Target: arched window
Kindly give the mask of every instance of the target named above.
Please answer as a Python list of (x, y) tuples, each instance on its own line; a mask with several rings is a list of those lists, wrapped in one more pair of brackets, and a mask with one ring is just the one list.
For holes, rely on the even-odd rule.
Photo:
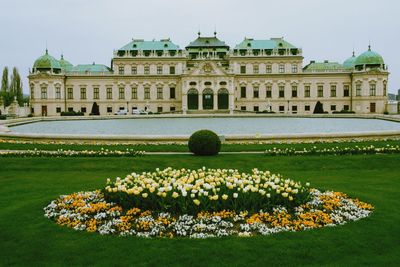
[(193, 88), (189, 90), (187, 94), (198, 94), (198, 90)]

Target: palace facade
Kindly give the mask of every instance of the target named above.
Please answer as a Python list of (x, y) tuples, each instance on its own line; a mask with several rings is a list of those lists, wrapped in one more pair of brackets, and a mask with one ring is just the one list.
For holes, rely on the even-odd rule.
[(291, 44), (282, 38), (272, 38), (268, 40), (260, 40), (247, 38), (232, 48), (217, 38), (216, 33), (211, 37), (202, 37), (199, 32), (198, 38), (182, 49), (169, 39), (147, 41), (139, 39), (134, 39), (126, 45), (115, 51), (110, 66), (95, 64), (85, 64), (73, 65), (62, 56), (58, 61), (47, 52), (35, 61), (28, 77), (29, 81), (32, 112), (34, 116), (56, 116), (65, 111), (82, 111), (86, 116), (90, 114), (94, 101), (99, 107), (100, 115), (112, 114), (122, 109), (131, 111), (137, 109), (160, 113), (177, 112), (181, 113), (224, 112), (228, 113), (272, 111), (276, 113), (297, 114), (312, 114), (318, 101), (322, 104), (325, 112), (350, 111), (361, 114), (382, 113), (386, 111), (388, 77), (389, 73), (382, 57), (370, 49), (357, 56), (353, 55), (342, 64), (330, 61), (303, 63), (302, 49)]

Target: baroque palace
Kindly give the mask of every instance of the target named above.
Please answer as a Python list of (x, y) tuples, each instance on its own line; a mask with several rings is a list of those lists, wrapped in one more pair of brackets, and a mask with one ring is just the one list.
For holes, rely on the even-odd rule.
[(32, 113), (36, 116), (56, 116), (65, 111), (82, 111), (86, 116), (90, 114), (94, 101), (99, 107), (100, 115), (113, 114), (121, 109), (131, 111), (136, 109), (162, 113), (167, 112), (191, 113), (214, 112), (270, 112), (292, 114), (312, 114), (318, 101), (322, 104), (325, 112), (350, 111), (361, 114), (374, 113), (382, 113), (386, 110), (388, 74), (383, 58), (369, 47), (367, 51), (357, 56), (353, 55), (342, 64), (328, 61), (318, 62), (312, 61), (303, 67), (302, 49), (291, 44), (282, 38), (272, 38), (268, 40), (262, 40), (246, 38), (232, 49), (224, 42), (217, 38), (216, 33), (211, 37), (202, 37), (198, 32), (198, 38), (182, 49), (169, 39), (147, 41), (139, 39), (135, 39), (114, 52), (110, 67), (98, 64), (85, 64), (73, 65), (62, 57), (58, 61), (47, 52), (36, 60), (28, 77), (29, 81)]

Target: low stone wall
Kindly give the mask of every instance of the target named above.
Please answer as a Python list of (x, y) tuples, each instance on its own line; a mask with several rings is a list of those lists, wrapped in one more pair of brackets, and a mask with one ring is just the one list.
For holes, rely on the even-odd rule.
[[(207, 117), (276, 117), (307, 118), (350, 118), (373, 119), (379, 119), (400, 122), (400, 116), (396, 115), (381, 115), (331, 114), (305, 115), (298, 116), (294, 115), (270, 114), (237, 114), (233, 115), (223, 114), (215, 114), (211, 115), (197, 114), (184, 115), (178, 114), (170, 115), (150, 115), (128, 116), (107, 116), (85, 117), (41, 117), (12, 119), (4, 121), (0, 121), (0, 137), (40, 140), (64, 140), (73, 142), (76, 141), (91, 142), (95, 141), (114, 142), (143, 143), (163, 143), (174, 142), (183, 143), (188, 141), (190, 135), (90, 135), (56, 134), (41, 134), (19, 133), (10, 131), (9, 126), (13, 126), (41, 121), (74, 120), (92, 120), (115, 119), (136, 119), (159, 118), (174, 118)], [(331, 134), (327, 133), (313, 134), (274, 134), (240, 135), (227, 135), (221, 136), (222, 140), (227, 143), (283, 141), (289, 141), (332, 140), (338, 139), (343, 140), (351, 140), (356, 138), (369, 139), (375, 139), (400, 138), (400, 131), (372, 131), (370, 132), (362, 132), (356, 133), (352, 132)]]

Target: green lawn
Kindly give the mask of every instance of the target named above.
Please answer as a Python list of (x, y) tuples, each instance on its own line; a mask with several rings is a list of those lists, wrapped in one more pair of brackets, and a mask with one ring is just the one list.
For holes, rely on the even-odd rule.
[[(187, 145), (166, 144), (154, 145), (110, 145), (70, 144), (29, 144), (7, 143), (0, 143), (0, 149), (10, 149), (14, 150), (29, 149), (50, 150), (64, 149), (65, 150), (99, 150), (102, 148), (112, 150), (124, 150), (128, 148), (139, 150), (143, 150), (148, 152), (157, 151), (188, 152), (189, 151)], [(223, 144), (221, 150), (224, 151), (263, 151), (267, 149), (292, 147), (297, 149), (308, 148), (315, 146), (322, 148), (327, 148), (339, 146), (340, 147), (349, 147), (369, 145), (379, 146), (392, 145), (400, 145), (400, 140), (388, 140), (386, 141), (373, 141), (351, 142), (336, 142), (328, 143), (288, 144)]]
[[(400, 195), (399, 154), (388, 155), (328, 156), (269, 157), (262, 155), (221, 155), (214, 157), (197, 157), (188, 155), (166, 156), (147, 156), (136, 158), (0, 158), (0, 265), (47, 266), (61, 265), (76, 266), (98, 265), (107, 266), (260, 266), (276, 265), (289, 266), (307, 265), (352, 266), (356, 265), (395, 266), (400, 262)], [(338, 227), (320, 229), (295, 233), (282, 233), (275, 235), (250, 238), (228, 238), (201, 240), (179, 239), (146, 239), (127, 237), (104, 236), (77, 231), (57, 225), (43, 216), (43, 207), (60, 194), (66, 194), (81, 190), (91, 190), (104, 186), (107, 177), (123, 176), (132, 171), (152, 170), (157, 167), (198, 168), (204, 166), (208, 167), (233, 168), (248, 171), (252, 168), (267, 169), (294, 179), (311, 182), (315, 187), (342, 191), (374, 205), (376, 209), (370, 217)]]

